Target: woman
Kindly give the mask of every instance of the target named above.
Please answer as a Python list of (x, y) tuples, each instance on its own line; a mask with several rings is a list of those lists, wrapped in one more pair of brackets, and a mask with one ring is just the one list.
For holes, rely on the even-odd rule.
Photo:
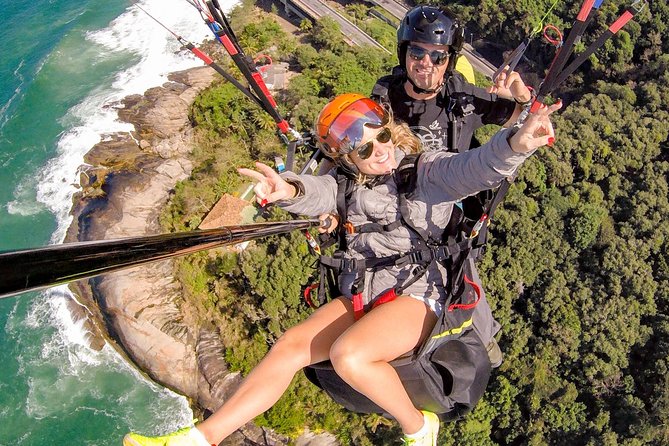
[[(135, 434), (126, 435), (123, 445), (204, 445), (217, 444), (247, 422), (273, 405), (287, 388), (296, 372), (309, 365), (329, 359), (340, 377), (391, 415), (401, 426), (406, 444), (436, 446), (439, 423), (437, 415), (414, 408), (390, 361), (421, 344), (434, 325), (445, 299), (446, 269), (433, 262), (425, 274), (409, 285), (393, 300), (378, 306), (356, 321), (353, 299), (355, 294), (362, 296), (365, 305), (390, 289), (403, 286), (412, 266), (389, 266), (373, 272), (363, 272), (364, 277), (344, 277), (340, 280), (341, 296), (322, 306), (303, 322), (285, 332), (265, 357), (250, 373), (231, 398), (214, 414), (196, 427), (183, 429), (163, 437), (146, 437)], [(353, 190), (347, 195), (347, 224), (358, 226), (371, 222), (388, 224), (397, 220), (399, 215), (397, 184), (392, 174), (405, 154), (419, 150), (419, 143), (406, 125), (395, 124), (383, 108), (370, 99), (354, 94), (344, 94), (327, 104), (318, 118), (316, 132), (322, 150), (333, 159), (340, 171), (356, 180)], [(481, 190), (492, 188), (509, 175), (537, 148), (553, 142), (554, 134), (549, 116), (559, 105), (543, 108), (529, 117), (520, 129), (502, 130), (480, 149), (460, 154), (437, 152), (423, 154), (417, 164), (416, 186), (407, 204), (413, 223), (438, 238), (449, 219), (455, 201)], [(291, 212), (312, 216), (337, 212), (337, 186), (335, 176), (300, 176), (289, 172), (281, 176), (268, 166), (256, 162), (257, 171), (239, 168), (240, 173), (257, 181), (254, 191), (260, 204), (274, 203)], [(348, 235), (346, 256), (350, 259), (382, 257), (408, 252), (416, 234), (401, 225), (386, 233), (355, 233)]]

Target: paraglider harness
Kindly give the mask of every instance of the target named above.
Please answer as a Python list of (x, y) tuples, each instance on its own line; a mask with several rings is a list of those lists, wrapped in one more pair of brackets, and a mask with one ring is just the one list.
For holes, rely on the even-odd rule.
[[(464, 87), (466, 82), (463, 76), (457, 72), (447, 71), (437, 100), (445, 102), (438, 104), (446, 110), (449, 123), (447, 146), (453, 151), (464, 152), (470, 148), (469, 144), (464, 145), (459, 143), (461, 133), (464, 123), (464, 118), (473, 113), (475, 109), (472, 96), (465, 91)], [(406, 70), (400, 66), (395, 66), (391, 74), (380, 78), (373, 88), (371, 98), (384, 105), (387, 109), (391, 109), (390, 104), (389, 91), (402, 88), (407, 79)]]
[[(441, 420), (453, 420), (461, 417), (472, 409), (484, 393), (491, 371), (491, 365), (485, 345), (473, 329), (473, 314), (482, 292), (478, 284), (471, 280), (471, 256), (479, 250), (487, 238), (487, 223), (511, 182), (506, 180), (500, 187), (501, 191), (489, 204), (473, 230), (465, 234), (460, 224), (464, 220), (462, 211), (454, 206), (453, 215), (440, 240), (434, 241), (411, 221), (406, 201), (415, 189), (419, 155), (406, 155), (394, 173), (398, 191), (400, 219), (386, 225), (370, 222), (356, 227), (347, 222), (339, 226), (338, 248), (332, 256), (320, 255), (318, 283), (305, 289), (305, 298), (310, 300), (312, 291), (318, 287), (318, 302), (323, 304), (329, 291), (330, 296), (340, 296), (337, 277), (344, 273), (356, 273), (352, 291), (356, 320), (376, 306), (393, 300), (412, 284), (422, 277), (433, 262), (438, 262), (447, 268), (448, 278), (445, 286), (448, 296), (443, 312), (426, 341), (417, 349), (391, 362), (416, 407), (439, 414)], [(346, 248), (346, 234), (378, 232), (389, 232), (401, 226), (418, 235), (412, 250), (407, 253), (378, 258), (360, 259), (347, 259), (342, 256)], [(352, 411), (366, 413), (384, 413), (380, 407), (352, 388), (337, 375), (330, 363), (328, 361), (305, 368), (305, 374), (314, 383), (326, 391), (332, 399)], [(391, 289), (367, 305), (363, 305), (364, 273), (394, 266), (415, 265), (410, 277), (403, 283)], [(352, 193), (354, 182), (349, 175), (338, 173), (337, 207), (340, 216), (346, 216), (346, 204)], [(335, 237), (322, 241), (322, 248), (335, 243)]]
[[(473, 97), (465, 90), (466, 81), (460, 73), (446, 71), (445, 77), (438, 100), (445, 101), (442, 105), (447, 112), (448, 122), (448, 148), (454, 152), (464, 152), (472, 148), (481, 146), (474, 136), (470, 141), (466, 141), (461, 138), (463, 126), (465, 125), (465, 118), (473, 113), (475, 109)], [(453, 225), (457, 225), (461, 231), (467, 234), (471, 234), (481, 217), (486, 213), (486, 209), (496, 197), (493, 191), (486, 190), (462, 200), (454, 217), (449, 225), (453, 229)], [(400, 66), (395, 66), (391, 75), (384, 76), (378, 80), (373, 89), (371, 97), (382, 104), (388, 109), (391, 109), (389, 93), (391, 89), (403, 88), (406, 78), (406, 71)], [(474, 258), (480, 258), (485, 240), (473, 252)]]

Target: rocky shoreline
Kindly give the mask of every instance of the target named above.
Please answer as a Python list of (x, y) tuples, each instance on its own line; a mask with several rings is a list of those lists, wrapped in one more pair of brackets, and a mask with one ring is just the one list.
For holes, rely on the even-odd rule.
[[(108, 135), (85, 156), (85, 164), (81, 169), (81, 191), (74, 196), (72, 213), (74, 217), (65, 242), (106, 239), (162, 233), (158, 220), (160, 212), (177, 182), (188, 177), (193, 168), (188, 156), (192, 149), (193, 130), (188, 120), (188, 111), (198, 93), (211, 84), (217, 74), (207, 66), (171, 74), (163, 86), (149, 89), (144, 95), (135, 95), (125, 98), (119, 109), (119, 118), (134, 125), (135, 132)], [(72, 305), (72, 312), (87, 318), (93, 348), (101, 348), (107, 341), (153, 380), (189, 398), (196, 413), (216, 410), (241, 380), (238, 374), (229, 372), (225, 363), (218, 327), (200, 320), (196, 310), (184, 302), (180, 285), (173, 276), (173, 261), (165, 260), (75, 283), (71, 286), (82, 306)], [(289, 445), (288, 439), (249, 423), (221, 444), (230, 445)], [(331, 435), (317, 436), (307, 433), (294, 444), (303, 445), (337, 445)]]

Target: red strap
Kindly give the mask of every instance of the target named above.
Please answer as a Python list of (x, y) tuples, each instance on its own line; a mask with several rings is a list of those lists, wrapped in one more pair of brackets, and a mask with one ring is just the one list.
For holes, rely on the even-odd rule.
[(316, 308), (311, 298), (311, 292), (319, 287), (320, 284), (321, 283), (317, 282), (313, 284), (306, 287), (304, 291), (303, 295), (306, 301), (310, 308)]
[(358, 293), (358, 294), (353, 295), (353, 304), (354, 316), (356, 321), (360, 319), (364, 314), (364, 306), (363, 302), (362, 293)]
[(469, 285), (473, 288), (476, 295), (477, 295), (477, 299), (473, 303), (467, 304), (453, 304), (448, 307), (448, 311), (450, 312), (456, 309), (468, 310), (474, 308), (479, 302), (481, 298), (481, 290), (478, 284), (477, 284), (468, 278), (467, 275), (464, 275), (464, 282)]
[(390, 289), (379, 297), (380, 298), (377, 298), (373, 304), (372, 308), (375, 308), (380, 305), (386, 303), (390, 302), (396, 299), (397, 297), (395, 290), (396, 289)]
[[(362, 297), (362, 293), (359, 293), (355, 295), (354, 294), (353, 299), (354, 315), (356, 320), (359, 320), (365, 314), (363, 301)], [(390, 302), (396, 299), (397, 297), (395, 289), (390, 289), (377, 298), (372, 305), (372, 309), (382, 304)]]

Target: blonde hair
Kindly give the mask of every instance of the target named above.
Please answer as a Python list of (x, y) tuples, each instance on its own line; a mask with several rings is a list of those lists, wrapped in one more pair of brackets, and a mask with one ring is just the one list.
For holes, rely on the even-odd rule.
[[(422, 151), (422, 147), (420, 139), (416, 136), (406, 123), (402, 122), (397, 122), (391, 117), (390, 121), (385, 125), (391, 132), (391, 140), (394, 146), (400, 149), (407, 154), (418, 153)], [(331, 155), (332, 160), (336, 163), (339, 158), (342, 158), (346, 163), (355, 164), (349, 154), (342, 154), (338, 152)], [(359, 172), (355, 180), (357, 184), (363, 184), (371, 180), (371, 177)]]

